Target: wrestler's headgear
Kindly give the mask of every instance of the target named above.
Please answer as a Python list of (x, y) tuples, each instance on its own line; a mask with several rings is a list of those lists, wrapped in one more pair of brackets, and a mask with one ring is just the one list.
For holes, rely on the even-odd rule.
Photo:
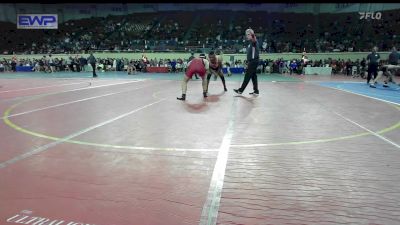
[(202, 58), (204, 58), (205, 60), (206, 57), (204, 53), (201, 53), (199, 57)]

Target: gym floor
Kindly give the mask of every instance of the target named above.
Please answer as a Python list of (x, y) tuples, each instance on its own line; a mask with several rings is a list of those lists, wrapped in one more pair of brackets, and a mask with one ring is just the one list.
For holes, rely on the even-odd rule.
[(116, 72), (98, 73), (99, 78), (91, 78), (90, 72), (45, 74), (37, 73), (0, 73), (0, 109), (2, 113), (0, 128), (0, 224), (69, 225), (117, 225), (274, 224), (400, 224), (400, 87), (392, 84), (386, 89), (381, 84), (373, 90), (362, 79), (336, 75), (332, 76), (264, 75), (259, 75), (260, 96), (254, 97), (247, 94), (253, 90), (251, 81), (242, 96), (236, 96), (232, 90), (241, 84), (244, 75), (226, 76), (228, 92), (224, 92), (220, 79), (210, 82), (209, 97), (203, 100), (200, 80), (192, 79), (188, 85), (187, 99), (184, 103), (175, 99), (181, 95), (180, 84), (183, 74), (149, 74), (131, 75)]

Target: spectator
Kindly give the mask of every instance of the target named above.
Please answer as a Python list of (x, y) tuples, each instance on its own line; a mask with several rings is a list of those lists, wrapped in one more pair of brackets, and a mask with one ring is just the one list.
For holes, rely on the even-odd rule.
[(0, 63), (0, 72), (5, 72), (5, 67), (3, 63), (1, 61)]
[(94, 78), (98, 76), (97, 75), (95, 71), (96, 69), (96, 63), (97, 61), (93, 54), (94, 53), (90, 53), (90, 55), (87, 60), (90, 64), (92, 67), (93, 72), (93, 76)]
[(296, 60), (294, 60), (290, 63), (289, 67), (290, 71), (290, 75), (292, 75), (292, 73), (297, 73), (298, 66)]

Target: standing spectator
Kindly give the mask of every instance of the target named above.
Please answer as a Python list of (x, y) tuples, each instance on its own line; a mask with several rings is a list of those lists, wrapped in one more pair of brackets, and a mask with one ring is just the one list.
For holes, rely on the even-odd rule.
[(112, 69), (110, 70), (114, 71), (117, 71), (117, 61), (118, 60), (114, 59), (112, 61)]
[(49, 54), (49, 58), (48, 63), (49, 63), (50, 73), (56, 72), (55, 71), (55, 63), (54, 62), (51, 54)]
[(367, 60), (364, 59), (366, 58), (363, 58), (360, 63), (360, 68), (361, 66), (360, 71), (361, 78), (365, 79), (363, 78), (365, 78), (365, 74), (367, 70)]
[(97, 77), (97, 75), (95, 71), (96, 69), (96, 59), (93, 54), (94, 53), (90, 53), (90, 56), (88, 57), (88, 61), (92, 67), (93, 71), (93, 77)]
[(398, 65), (399, 61), (400, 54), (397, 51), (396, 47), (394, 47), (393, 46), (392, 51), (389, 55), (389, 57), (388, 61), (390, 65)]
[(16, 67), (17, 65), (16, 58), (13, 58), (11, 62), (11, 70), (12, 72), (16, 72)]
[(87, 64), (87, 59), (85, 59), (82, 55), (79, 59), (79, 62), (81, 67), (81, 71), (85, 72), (87, 70), (85, 68)]
[(76, 55), (73, 61), (74, 61), (74, 64), (76, 68), (76, 72), (80, 72), (81, 70), (80, 61), (78, 55)]
[(349, 58), (345, 64), (346, 70), (346, 76), (347, 76), (351, 75), (352, 71), (353, 64), (350, 60)]
[[(373, 47), (372, 51), (367, 57), (368, 65), (368, 69), (367, 84), (369, 84), (372, 77), (372, 74), (374, 74), (374, 80), (376, 79), (378, 71), (378, 66), (380, 59), (380, 55), (381, 54), (377, 53), (378, 48), (376, 47), (377, 46)], [(374, 84), (371, 84), (370, 87), (375, 88), (376, 88)]]
[(75, 72), (73, 64), (73, 59), (71, 55), (70, 57), (68, 57), (67, 61), (67, 65), (70, 71)]
[(67, 60), (66, 60), (62, 58), (61, 61), (61, 71), (67, 71), (68, 67), (67, 63), (68, 57), (67, 59)]
[(0, 72), (4, 72), (5, 71), (5, 67), (3, 63), (4, 62), (0, 62)]
[(283, 64), (282, 73), (284, 74), (288, 73), (288, 69), (289, 71), (287, 61), (283, 60)]

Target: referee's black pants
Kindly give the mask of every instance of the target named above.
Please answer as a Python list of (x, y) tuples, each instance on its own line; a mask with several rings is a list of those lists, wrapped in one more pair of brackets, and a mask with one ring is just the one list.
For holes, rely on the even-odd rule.
[(255, 61), (249, 61), (247, 70), (245, 74), (244, 80), (240, 88), (239, 89), (240, 92), (243, 92), (247, 86), (251, 78), (253, 85), (253, 89), (255, 93), (259, 93), (257, 76), (256, 72), (259, 63), (258, 60), (253, 60)]

